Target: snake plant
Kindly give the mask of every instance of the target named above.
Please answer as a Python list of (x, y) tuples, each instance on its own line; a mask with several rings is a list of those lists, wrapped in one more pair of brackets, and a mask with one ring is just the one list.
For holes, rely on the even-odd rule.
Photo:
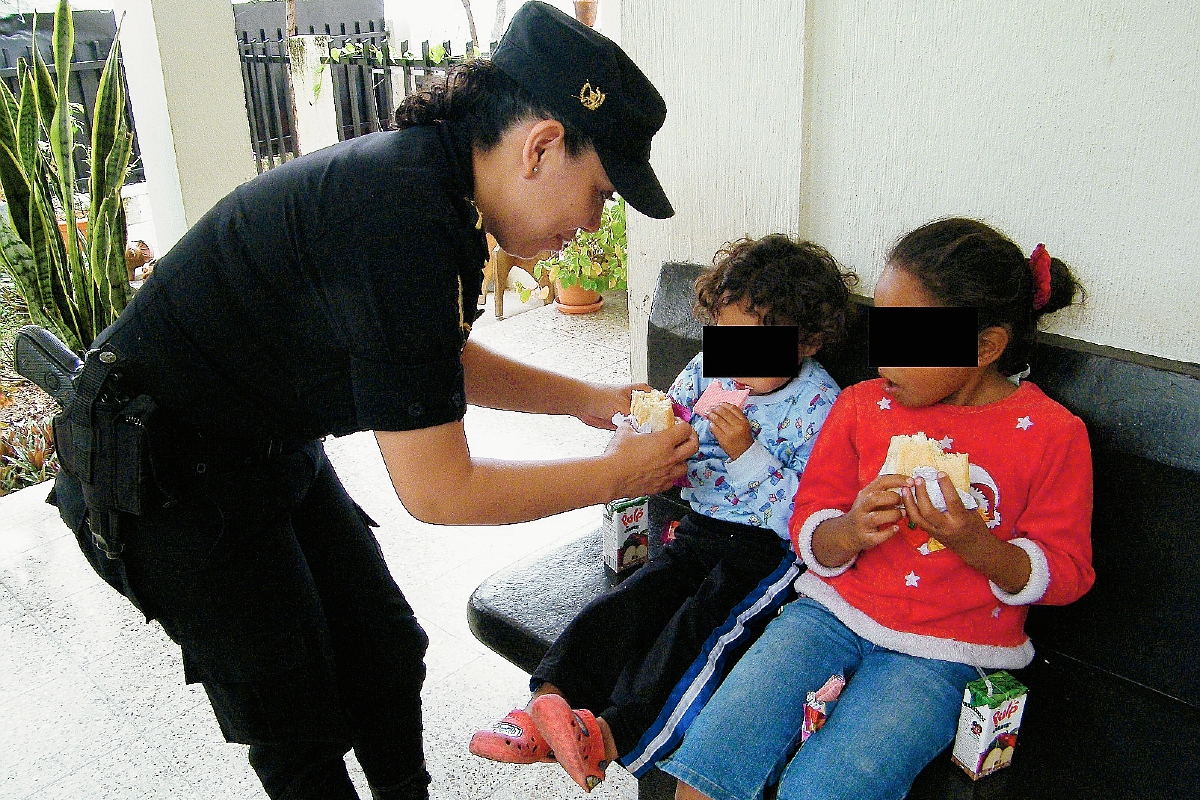
[[(0, 80), (0, 181), (8, 206), (8, 214), (0, 213), (0, 264), (10, 273), (35, 323), (52, 330), (71, 348), (83, 354), (98, 334), (116, 318), (132, 296), (124, 258), (126, 227), (120, 192), (131, 155), (133, 138), (125, 112), (125, 88), (119, 66), (119, 41), (115, 37), (99, 81), (93, 116), (86, 232), (77, 228), (76, 174), (72, 156), (76, 147), (68, 85), (75, 32), (68, 0), (60, 0), (54, 19), (53, 51), (55, 70), (53, 77), (34, 44), (31, 63), (19, 62), (19, 96)], [(65, 236), (59, 233), (58, 219), (67, 220)]]

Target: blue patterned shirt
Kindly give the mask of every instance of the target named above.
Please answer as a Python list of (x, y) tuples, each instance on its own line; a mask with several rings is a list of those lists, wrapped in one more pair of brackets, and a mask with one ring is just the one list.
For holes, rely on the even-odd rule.
[[(690, 422), (699, 436), (699, 452), (688, 461), (689, 467), (681, 497), (697, 512), (713, 518), (773, 529), (783, 540), (791, 542), (788, 527), (801, 474), (807, 462), (817, 434), (839, 392), (836, 382), (816, 360), (806, 359), (797, 376), (786, 385), (766, 395), (750, 395), (744, 407), (755, 441), (738, 459), (730, 461), (713, 434), (708, 420), (695, 414)], [(668, 391), (673, 400), (690, 409), (713, 380), (718, 380), (724, 389), (736, 388), (733, 380), (702, 377), (702, 352), (685, 367)]]

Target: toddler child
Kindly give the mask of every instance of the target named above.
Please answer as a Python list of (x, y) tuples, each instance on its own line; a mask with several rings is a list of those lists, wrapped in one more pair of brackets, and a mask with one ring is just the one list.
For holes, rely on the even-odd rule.
[[(1024, 667), (1034, 654), (1023, 628), (1029, 604), (1070, 604), (1093, 585), (1090, 536), (1092, 493), (1090, 450), (1084, 423), (1031, 384), (1010, 378), (1025, 370), (1041, 316), (1071, 304), (1080, 289), (1067, 268), (1040, 245), (1029, 258), (1001, 234), (976, 220), (950, 219), (929, 223), (899, 240), (875, 288), (875, 307), (969, 307), (978, 310), (977, 367), (879, 367), (880, 378), (846, 388), (834, 405), (799, 487), (790, 527), (793, 542), (808, 569), (796, 582), (799, 598), (786, 605), (735, 667), (689, 730), (680, 748), (660, 767), (680, 780), (677, 799), (751, 800), (776, 783), (780, 800), (807, 798), (903, 798), (919, 771), (953, 741), (965, 685), (983, 669)], [(960, 494), (944, 472), (937, 473), (941, 510), (923, 479), (880, 473), (893, 436), (919, 433), (937, 441), (943, 451), (968, 454), (970, 489)], [(806, 696), (837, 674), (848, 682), (825, 723), (798, 750)]]
[(529, 681), (533, 696), (527, 708), (514, 710), (492, 730), (475, 733), (470, 752), (494, 760), (518, 763), (557, 760), (578, 784), (589, 791), (602, 780), (607, 762), (617, 759), (639, 777), (679, 743), (683, 731), (737, 656), (790, 594), (799, 568), (787, 537), (793, 498), (817, 433), (839, 391), (833, 380), (812, 355), (842, 336), (850, 309), (848, 285), (854, 281), (822, 247), (779, 234), (756, 240), (744, 239), (722, 249), (696, 284), (696, 315), (717, 325), (788, 325), (799, 331), (792, 377), (717, 379), (703, 377), (703, 352), (690, 362), (668, 391), (675, 403), (690, 409), (716, 379), (724, 390), (750, 392), (742, 409), (728, 402), (691, 417), (701, 445), (691, 461), (682, 494), (692, 507), (661, 554), (580, 612), (547, 653)]

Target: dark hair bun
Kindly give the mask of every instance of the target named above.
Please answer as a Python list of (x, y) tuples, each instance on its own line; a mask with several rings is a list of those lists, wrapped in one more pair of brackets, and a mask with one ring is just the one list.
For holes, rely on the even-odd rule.
[(1046, 304), (1035, 312), (1035, 320), (1074, 304), (1077, 297), (1082, 301), (1086, 298), (1086, 293), (1083, 287), (1073, 275), (1068, 265), (1060, 259), (1052, 257), (1050, 263), (1051, 292)]

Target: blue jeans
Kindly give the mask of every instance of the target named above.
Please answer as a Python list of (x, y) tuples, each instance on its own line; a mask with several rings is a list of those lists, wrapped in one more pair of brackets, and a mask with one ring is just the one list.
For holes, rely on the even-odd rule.
[[(768, 786), (778, 784), (778, 800), (904, 798), (918, 772), (954, 740), (965, 684), (978, 675), (973, 666), (906, 655), (875, 646), (851, 631), (817, 601), (803, 597), (785, 606), (726, 679), (692, 725), (679, 749), (659, 767), (715, 800), (759, 800)], [(847, 684), (824, 726), (799, 748), (805, 698), (837, 673), (846, 676)]]

